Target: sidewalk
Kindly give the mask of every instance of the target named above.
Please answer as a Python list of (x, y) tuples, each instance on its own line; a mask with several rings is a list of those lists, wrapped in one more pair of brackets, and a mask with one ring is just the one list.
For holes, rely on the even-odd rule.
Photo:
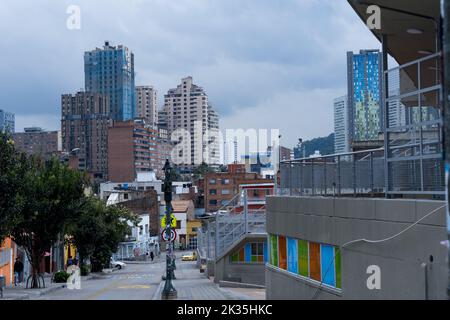
[[(0, 300), (27, 300), (41, 296), (45, 295), (56, 290), (61, 289), (66, 287), (66, 283), (51, 283), (51, 277), (49, 276), (44, 277), (45, 283), (46, 288), (32, 289), (27, 289), (25, 282), (20, 284), (16, 287), (10, 287), (4, 288), (3, 293), (3, 299), (0, 298)], [(114, 271), (111, 269), (104, 269), (104, 271), (100, 273), (92, 273), (87, 276), (81, 276), (81, 282), (87, 281), (92, 279), (96, 279), (111, 276), (108, 274)]]
[[(177, 268), (175, 271), (175, 275), (177, 279), (172, 282), (178, 294), (177, 300), (248, 300), (265, 299), (265, 289), (247, 289), (221, 288), (212, 281), (208, 279), (204, 273), (200, 273), (199, 269), (196, 266), (195, 262), (183, 262), (177, 258), (176, 264)], [(158, 289), (153, 297), (153, 300), (161, 300), (161, 293), (164, 287), (165, 281), (162, 281)]]
[(61, 288), (66, 284), (64, 283), (51, 283), (51, 277), (47, 276), (49, 277), (44, 277), (45, 284), (46, 288), (32, 289), (26, 289), (26, 282), (21, 283), (16, 287), (8, 287), (4, 288), (3, 293), (3, 300), (28, 300), (32, 297), (40, 296)]

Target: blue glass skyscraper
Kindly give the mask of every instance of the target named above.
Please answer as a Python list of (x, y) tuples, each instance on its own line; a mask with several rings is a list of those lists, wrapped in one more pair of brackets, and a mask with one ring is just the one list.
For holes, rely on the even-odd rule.
[(348, 101), (350, 137), (355, 141), (361, 141), (380, 140), (379, 135), (383, 127), (383, 118), (381, 104), (382, 74), (382, 56), (379, 50), (361, 50), (359, 54), (347, 53), (348, 75)]
[(14, 114), (0, 109), (0, 132), (4, 132), (3, 131), (11, 133), (15, 133), (15, 116)]
[(92, 51), (85, 52), (84, 56), (85, 74), (85, 89), (87, 92), (98, 93), (109, 97), (110, 103), (110, 115), (113, 120), (127, 121), (134, 118), (136, 114), (135, 88), (134, 55), (127, 47), (119, 45), (118, 47), (110, 46), (109, 42), (105, 42), (103, 49), (97, 48)]

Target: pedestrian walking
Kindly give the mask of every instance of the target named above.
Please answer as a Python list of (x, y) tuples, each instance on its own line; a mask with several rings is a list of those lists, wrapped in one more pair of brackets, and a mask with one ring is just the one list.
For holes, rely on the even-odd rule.
[(152, 250), (150, 253), (151, 262), (152, 261), (154, 260), (154, 254)]
[(17, 257), (14, 266), (14, 285), (17, 286), (19, 282), (20, 283), (21, 283), (22, 275), (24, 267), (24, 266), (19, 257)]

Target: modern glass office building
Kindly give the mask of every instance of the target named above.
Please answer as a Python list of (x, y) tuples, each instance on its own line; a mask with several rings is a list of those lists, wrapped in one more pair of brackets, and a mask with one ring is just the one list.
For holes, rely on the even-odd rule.
[(355, 54), (352, 52), (347, 52), (348, 82), (348, 99), (350, 114), (350, 122), (351, 136), (353, 141), (363, 141), (378, 140), (383, 127), (383, 119), (381, 105), (381, 97), (382, 79), (381, 75), (382, 67), (382, 57), (379, 50), (361, 50), (359, 54)]
[(132, 119), (136, 116), (135, 83), (134, 62), (134, 55), (127, 47), (120, 45), (116, 47), (109, 44), (109, 42), (105, 42), (103, 49), (97, 48), (92, 51), (85, 52), (84, 56), (85, 72), (85, 88), (86, 92), (98, 93), (109, 97), (110, 105), (110, 115), (112, 119), (124, 121)]
[(335, 149), (335, 153), (347, 153), (351, 151), (350, 140), (349, 135), (350, 131), (349, 128), (348, 105), (348, 101), (347, 96), (342, 96), (334, 100), (334, 131), (335, 135), (334, 137)]
[(14, 114), (0, 109), (0, 132), (3, 131), (7, 131), (10, 133), (14, 133), (15, 131), (15, 116)]

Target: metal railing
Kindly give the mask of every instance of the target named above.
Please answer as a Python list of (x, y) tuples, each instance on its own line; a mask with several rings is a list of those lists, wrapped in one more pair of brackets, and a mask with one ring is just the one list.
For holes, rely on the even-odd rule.
[(236, 212), (235, 208), (230, 208), (225, 211), (218, 211), (209, 221), (204, 223), (202, 228), (198, 229), (198, 251), (201, 256), (210, 259), (216, 259), (222, 255), (230, 248), (243, 239), (246, 234), (266, 234), (266, 223), (265, 204), (253, 208), (249, 206), (248, 199), (248, 193), (251, 189), (247, 189), (240, 193), (240, 202), (243, 203), (243, 212)]
[(383, 83), (388, 85), (383, 92), (384, 111), (380, 113), (385, 115), (383, 134), (378, 140), (384, 140), (384, 148), (363, 151), (284, 161), (280, 163), (280, 188), (276, 190), (278, 195), (333, 196), (363, 195), (382, 196), (409, 196), (426, 195), (441, 199), (445, 195), (442, 120), (442, 88), (440, 72), (441, 68), (441, 53), (437, 53), (385, 71)]
[(300, 159), (287, 161), (283, 161), (280, 166), (281, 175), (280, 180), (281, 184), (277, 194), (281, 195), (302, 196), (337, 196), (371, 194), (373, 195), (385, 192), (384, 185), (384, 149), (373, 149), (364, 151)]
[[(384, 80), (388, 82), (388, 91), (385, 95), (385, 111), (389, 115), (385, 129), (386, 167), (387, 174), (386, 176), (387, 194), (418, 194), (445, 195), (443, 151), (442, 89), (441, 71), (441, 53), (436, 53), (386, 71)], [(387, 81), (398, 77), (398, 81)]]

